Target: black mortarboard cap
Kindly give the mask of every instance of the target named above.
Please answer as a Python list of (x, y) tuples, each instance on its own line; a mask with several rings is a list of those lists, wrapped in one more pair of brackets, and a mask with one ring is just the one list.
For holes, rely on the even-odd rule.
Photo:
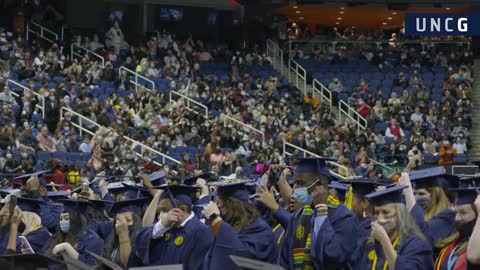
[(335, 189), (336, 194), (339, 200), (339, 201), (343, 202), (345, 201), (346, 193), (349, 187), (349, 185), (336, 181), (331, 181), (328, 187), (331, 188)]
[(455, 204), (456, 205), (475, 204), (474, 203), (477, 197), (480, 193), (480, 188), (457, 188), (455, 189), (450, 189), (450, 191), (455, 192), (458, 194), (456, 199)]
[(251, 183), (253, 181), (237, 181), (231, 182), (228, 181), (224, 182), (219, 182), (208, 184), (211, 186), (216, 186), (217, 188), (217, 196), (219, 196), (232, 197), (241, 201), (245, 203), (248, 202), (250, 193), (249, 192), (246, 186), (247, 183)]
[(375, 192), (377, 187), (379, 186), (383, 186), (383, 184), (376, 182), (370, 180), (365, 178), (361, 178), (359, 179), (355, 179), (348, 182), (351, 184), (352, 189), (352, 193), (360, 196), (364, 197), (368, 194)]
[(420, 189), (436, 187), (449, 188), (457, 188), (459, 185), (459, 177), (455, 175), (446, 174), (443, 166), (438, 166), (440, 167), (435, 167), (426, 169), (418, 170), (411, 172), (409, 175), (412, 185), (414, 189)]
[(196, 184), (196, 182), (200, 177), (208, 182), (210, 178), (210, 173), (202, 173), (202, 174), (186, 178), (183, 179), (182, 182), (184, 185), (188, 185), (192, 186)]
[(110, 210), (110, 216), (114, 217), (116, 215), (122, 213), (128, 212), (132, 212), (140, 216), (141, 216), (143, 208), (143, 206), (149, 202), (149, 198), (141, 198), (137, 199), (125, 200), (114, 202)]
[(34, 212), (41, 206), (39, 205), (45, 204), (45, 201), (44, 200), (28, 198), (24, 197), (18, 197), (17, 200), (17, 206), (23, 211)]
[(75, 200), (65, 199), (63, 200), (58, 200), (58, 202), (63, 204), (63, 212), (68, 212), (68, 211), (85, 214), (87, 209), (88, 208), (92, 206), (92, 205), (89, 201), (81, 200)]
[(59, 191), (55, 192), (51, 191), (47, 193), (47, 197), (52, 200), (67, 199), (71, 194), (71, 192), (67, 191)]
[(365, 195), (366, 198), (372, 201), (373, 205), (377, 207), (393, 203), (403, 203), (404, 201), (403, 194), (403, 190), (408, 186), (402, 185), (394, 185), (396, 186), (389, 187), (385, 189), (378, 191)]
[(334, 161), (337, 159), (322, 157), (314, 157), (310, 158), (293, 158), (298, 161), (298, 163), (295, 169), (295, 174), (302, 173), (312, 173), (326, 176), (330, 178), (331, 178), (331, 175), (326, 163), (328, 161)]
[(166, 172), (163, 170), (155, 172), (154, 172), (148, 175), (147, 176), (153, 186), (158, 186), (166, 183)]
[(147, 188), (143, 186), (132, 184), (123, 183), (126, 189), (125, 193), (123, 195), (129, 198), (130, 199), (134, 199), (151, 196), (151, 195)]
[(160, 187), (158, 188), (165, 190), (165, 192), (161, 194), (161, 199), (170, 199), (175, 208), (176, 206), (175, 200), (177, 200), (182, 202), (188, 206), (192, 207), (191, 206), (193, 203), (193, 195), (200, 189), (197, 187), (187, 185), (173, 184), (175, 185), (171, 185)]
[(480, 187), (480, 175), (477, 175), (469, 177), (464, 177), (460, 178), (459, 188), (477, 187)]

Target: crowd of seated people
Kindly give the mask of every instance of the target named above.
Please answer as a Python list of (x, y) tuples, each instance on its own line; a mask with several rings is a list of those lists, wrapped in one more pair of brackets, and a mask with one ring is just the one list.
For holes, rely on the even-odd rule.
[(336, 43), (320, 43), (315, 45), (310, 55), (298, 53), (303, 49), (295, 45), (292, 54), (314, 79), (318, 80), (332, 91), (335, 106), (342, 100), (368, 121), (368, 126), (359, 137), (347, 136), (354, 124), (345, 121), (343, 129), (347, 134), (331, 142), (329, 149), (337, 150), (340, 142), (345, 148), (359, 142), (370, 150), (371, 157), (386, 163), (407, 165), (410, 169), (417, 168), (423, 164), (438, 164), (442, 165), (463, 164), (467, 162), (466, 154), (470, 145), (469, 131), (472, 125), (472, 111), (473, 57), (465, 42), (460, 45), (449, 43), (445, 44), (432, 42), (407, 43), (403, 44), (394, 33), (388, 42), (373, 43), (370, 41), (383, 40), (380, 35), (361, 35), (357, 32), (362, 38), (356, 43), (341, 43), (341, 36)]

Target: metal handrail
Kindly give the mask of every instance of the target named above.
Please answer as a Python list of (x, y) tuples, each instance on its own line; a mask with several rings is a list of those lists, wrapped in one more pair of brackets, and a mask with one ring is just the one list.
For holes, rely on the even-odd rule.
[[(287, 146), (298, 150), (301, 151), (307, 155), (307, 154), (311, 156), (320, 158), (323, 157), (319, 155), (309, 151), (300, 147), (284, 141), (283, 144), (283, 155), (292, 155), (291, 153), (287, 152), (286, 148)], [(344, 169), (347, 175), (344, 177), (335, 172), (331, 170), (330, 171), (331, 173), (337, 177), (343, 178), (344, 179), (354, 177), (349, 175), (349, 171), (347, 167), (338, 163), (331, 161), (326, 161), (327, 164), (335, 167)]]
[(241, 121), (238, 120), (230, 116), (226, 115), (222, 115), (223, 118), (224, 116), (224, 124), (226, 127), (227, 120), (233, 121), (234, 122), (244, 127), (245, 128), (250, 129), (250, 130), (255, 132), (261, 134), (262, 136), (263, 141), (265, 141), (265, 133), (249, 124), (246, 124)]
[(376, 160), (369, 158), (369, 161), (375, 165), (380, 166), (385, 169), (391, 172), (395, 169), (393, 168), (392, 168), (386, 165), (381, 163)]
[(172, 96), (175, 95), (187, 100), (187, 103), (185, 104), (187, 109), (193, 112), (200, 113), (191, 108), (190, 104), (193, 103), (198, 106), (204, 109), (205, 111), (204, 117), (207, 118), (208, 116), (208, 107), (197, 101), (191, 98), (176, 91), (170, 91), (169, 94), (169, 101), (171, 105), (174, 102)]
[(342, 116), (345, 116), (345, 120), (347, 118), (351, 119), (356, 125), (357, 127), (357, 133), (361, 129), (365, 130), (366, 129), (368, 125), (368, 121), (362, 116), (354, 109), (347, 104), (347, 103), (340, 99), (339, 104), (339, 120), (340, 124), (342, 121)]
[[(95, 133), (82, 126), (83, 123), (88, 122), (93, 124), (100, 129), (102, 126), (90, 119), (66, 107), (62, 107), (60, 111), (60, 119), (63, 120), (64, 118), (64, 113), (66, 112), (70, 113), (74, 115), (79, 119), (79, 123), (71, 122), (73, 126), (79, 129), (80, 136), (83, 131), (93, 136), (95, 135)], [(172, 157), (162, 153), (144, 144), (126, 136), (123, 136), (123, 138), (134, 143), (134, 146), (138, 145), (142, 148), (142, 153), (138, 153), (134, 151), (135, 154), (144, 160), (143, 152), (146, 150), (162, 157), (163, 163), (164, 165), (166, 159), (178, 164), (182, 163), (181, 162)], [(162, 164), (154, 160), (152, 161), (157, 165), (162, 166)]]
[(135, 81), (130, 80), (131, 83), (135, 85), (135, 91), (137, 92), (138, 85), (139, 86), (144, 86), (138, 83), (138, 78), (140, 78), (148, 82), (152, 85), (151, 89), (150, 89), (146, 87), (144, 88), (148, 91), (154, 91), (155, 89), (155, 85), (154, 81), (151, 80), (123, 66), (122, 65), (119, 69), (119, 78), (121, 78), (121, 74), (122, 70), (124, 70), (133, 75), (135, 79)]
[[(24, 92), (27, 91), (32, 94), (36, 96), (39, 100), (39, 104), (36, 105), (36, 107), (40, 109), (42, 113), (42, 118), (45, 118), (45, 97), (39, 94), (27, 87), (13, 80), (9, 79), (7, 81), (7, 85), (10, 84), (12, 84), (19, 87), (23, 89)], [(19, 97), (19, 95), (13, 91), (11, 93), (16, 96)]]
[(65, 36), (65, 30), (68, 26), (65, 24), (63, 24), (61, 28), (61, 40), (64, 40)]
[(282, 75), (284, 74), (284, 63), (283, 50), (279, 47), (277, 43), (269, 39), (266, 42), (266, 55), (270, 57), (272, 60), (272, 65), (278, 70), (279, 70)]
[(312, 83), (312, 86), (313, 92), (312, 96), (314, 96), (315, 92), (319, 94), (321, 98), (322, 99), (327, 101), (329, 105), (330, 111), (333, 106), (332, 92), (319, 81), (316, 79), (314, 79)]
[[(29, 40), (29, 34), (30, 32), (52, 43), (58, 40), (58, 34), (55, 32), (39, 24), (32, 21), (28, 22), (30, 23), (27, 23), (26, 39)], [(55, 39), (51, 39), (45, 36), (45, 33), (47, 33), (51, 34), (54, 38)], [(34, 26), (39, 28), (40, 29), (38, 33), (37, 31), (33, 30), (31, 26)]]
[(75, 48), (82, 49), (80, 50), (86, 51), (87, 54), (91, 54), (100, 59), (102, 68), (105, 67), (105, 58), (102, 56), (98, 54), (93, 51), (86, 48), (73, 43), (71, 45), (71, 57), (72, 61), (74, 56), (81, 57), (83, 57), (84, 56), (79, 53), (78, 53), (73, 49)]
[[(306, 70), (299, 64), (293, 59), (289, 59), (288, 65), (289, 67), (289, 71), (288, 78), (289, 82), (293, 82), (292, 81), (290, 73), (294, 72), (295, 86), (306, 95), (307, 87), (307, 78), (306, 80), (307, 75)], [(303, 80), (303, 83), (300, 81)], [(303, 87), (303, 92), (302, 90)]]

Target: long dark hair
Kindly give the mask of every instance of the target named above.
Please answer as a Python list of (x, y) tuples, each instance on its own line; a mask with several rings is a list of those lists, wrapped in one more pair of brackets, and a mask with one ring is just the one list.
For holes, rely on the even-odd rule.
[(227, 197), (219, 196), (223, 203), (227, 211), (226, 215), (224, 217), (225, 221), (231, 225), (236, 231), (248, 225), (253, 224), (260, 215), (253, 204), (251, 202), (245, 203), (237, 199), (231, 197)]
[(77, 243), (77, 237), (80, 233), (82, 235), (88, 232), (88, 224), (86, 216), (77, 212), (69, 211), (63, 213), (69, 213), (70, 223), (70, 228), (69, 232), (65, 233), (61, 231), (59, 224), (56, 230), (55, 239), (50, 242), (48, 249), (47, 256), (49, 257), (53, 257), (53, 248), (57, 245), (61, 243), (67, 242), (74, 248)]
[[(116, 223), (116, 219), (112, 222), (113, 230), (113, 231), (106, 245), (102, 256), (108, 259), (112, 259), (113, 262), (120, 265), (121, 264), (120, 257), (120, 253), (118, 250), (114, 258), (112, 258), (112, 255), (114, 251), (119, 249), (120, 246), (118, 236), (115, 230)], [(137, 234), (138, 230), (142, 228), (142, 222), (141, 218), (137, 214), (133, 213), (132, 212), (133, 226), (132, 230), (129, 230), (129, 236), (130, 242), (132, 245), (134, 241)]]

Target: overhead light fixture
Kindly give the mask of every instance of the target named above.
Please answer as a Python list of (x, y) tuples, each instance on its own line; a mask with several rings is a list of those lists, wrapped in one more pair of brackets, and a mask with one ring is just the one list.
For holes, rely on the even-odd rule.
[(392, 12), (392, 15), (397, 15), (397, 12)]
[(298, 19), (303, 20), (304, 20), (304, 17), (301, 17)]
[(387, 23), (385, 22), (381, 23), (384, 25), (387, 25)]
[(337, 20), (342, 20), (342, 17), (338, 17)]
[(339, 25), (340, 23), (341, 22), (336, 22), (336, 25)]
[(344, 7), (340, 7), (341, 10), (344, 10)]
[(301, 11), (297, 10), (296, 12), (297, 14), (301, 13)]
[(297, 6), (293, 6), (294, 9), (297, 9), (299, 7)]
[(451, 8), (449, 7), (444, 8), (447, 10), (451, 10)]
[(386, 19), (391, 20), (392, 20), (392, 17), (389, 17)]
[(343, 14), (344, 14), (344, 11), (341, 11), (338, 13)]

